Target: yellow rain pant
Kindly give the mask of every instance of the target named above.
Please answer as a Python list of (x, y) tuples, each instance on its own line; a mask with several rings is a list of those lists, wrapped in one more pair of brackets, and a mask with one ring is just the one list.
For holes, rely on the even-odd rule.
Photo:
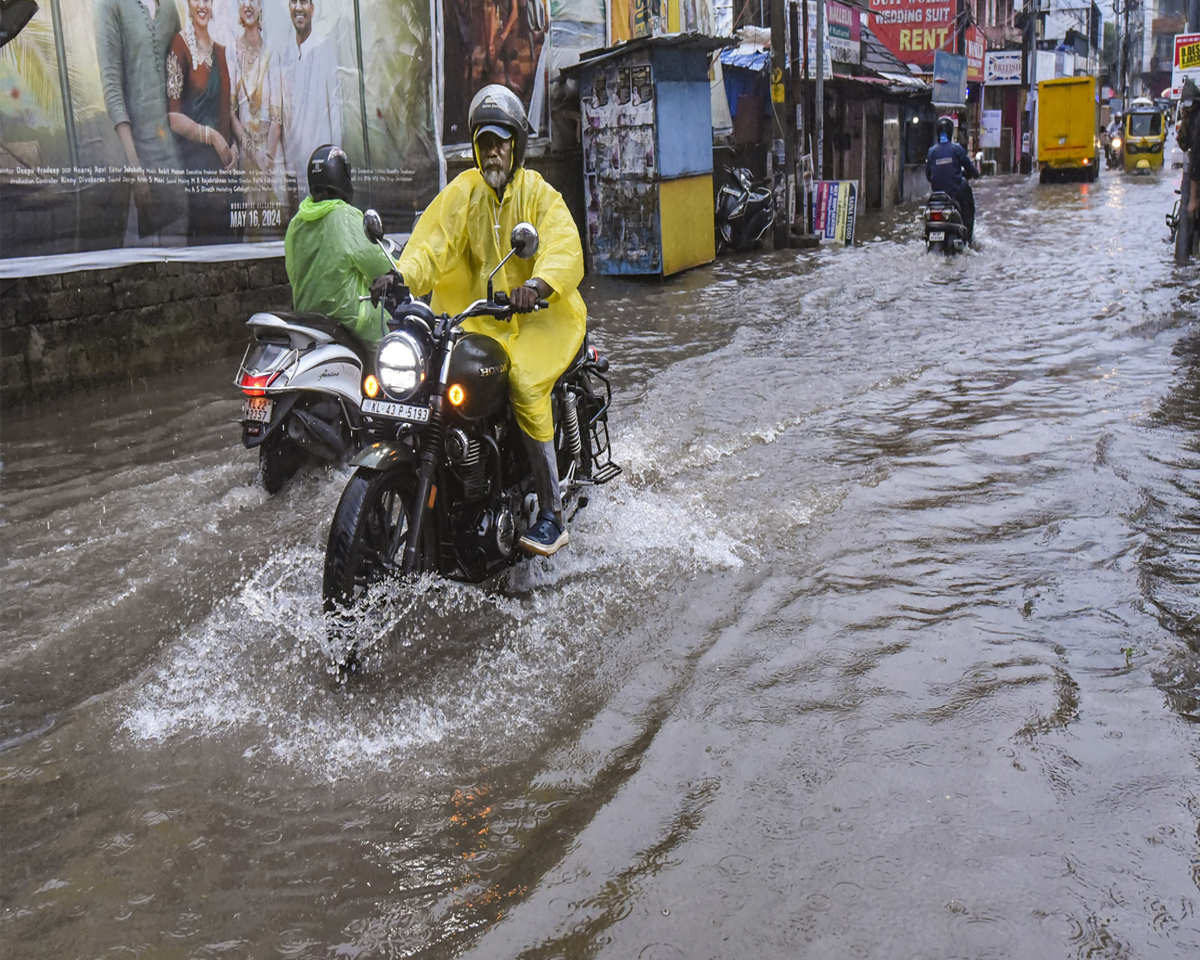
[(577, 288), (585, 269), (578, 230), (562, 197), (535, 172), (519, 167), (500, 201), (477, 169), (467, 170), (452, 181), (421, 215), (398, 262), (405, 281), (416, 296), (431, 292), (433, 312), (455, 315), (486, 294), (487, 277), (510, 248), (511, 229), (524, 220), (536, 226), (541, 240), (536, 257), (526, 260), (513, 257), (493, 280), (495, 290), (510, 290), (537, 276), (554, 290), (547, 310), (515, 315), (509, 323), (479, 316), (463, 323), (464, 329), (489, 335), (504, 344), (510, 357), (510, 394), (519, 426), (540, 443), (554, 439), (550, 392), (581, 346), (586, 328), (586, 308)]

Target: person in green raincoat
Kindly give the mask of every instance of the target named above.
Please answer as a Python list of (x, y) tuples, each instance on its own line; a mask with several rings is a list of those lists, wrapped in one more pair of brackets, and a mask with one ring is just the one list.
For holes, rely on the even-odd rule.
[[(534, 259), (512, 258), (495, 277), (496, 290), (509, 290), (512, 304), (520, 313), (507, 322), (483, 317), (470, 318), (462, 324), (467, 331), (486, 334), (504, 344), (510, 357), (510, 398), (530, 456), (539, 508), (537, 521), (519, 541), (529, 551), (548, 556), (567, 543), (555, 450), (551, 390), (582, 346), (586, 328), (586, 306), (577, 289), (585, 271), (579, 232), (561, 195), (537, 173), (523, 166), (529, 126), (521, 101), (508, 88), (494, 83), (481, 89), (471, 102), (468, 120), (477, 166), (457, 176), (422, 213), (398, 262), (404, 283), (418, 297), (431, 292), (433, 312), (459, 313), (476, 300), (486, 297), (487, 276), (508, 252), (512, 228), (526, 220), (537, 228), (541, 242)], [(547, 309), (531, 312), (540, 298), (550, 302)], [(373, 294), (386, 288), (385, 278), (381, 278)]]
[(351, 205), (353, 190), (349, 161), (341, 147), (327, 144), (315, 150), (308, 164), (309, 195), (302, 201), (285, 235), (285, 266), (292, 289), (294, 310), (321, 313), (338, 319), (368, 351), (374, 352), (385, 331), (381, 309), (369, 301), (359, 302), (359, 297), (368, 295), (373, 278), (392, 267), (383, 251), (365, 237), (362, 212)]

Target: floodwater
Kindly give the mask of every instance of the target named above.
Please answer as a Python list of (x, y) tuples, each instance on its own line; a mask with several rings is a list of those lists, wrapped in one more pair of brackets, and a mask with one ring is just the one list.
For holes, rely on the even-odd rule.
[(990, 179), (979, 188), (980, 249), (952, 261), (924, 253), (913, 208), (892, 223), (860, 222), (860, 248), (730, 258), (663, 282), (588, 280), (594, 341), (613, 359), (615, 454), (626, 470), (577, 517), (569, 549), (480, 588), (433, 582), (394, 587), (363, 677), (343, 686), (327, 671), (319, 594), (326, 527), (348, 471), (313, 472), (270, 499), (256, 485), (256, 459), (239, 447), (233, 361), (4, 416), (0, 708), (0, 954), (14, 958), (741, 958), (1194, 958), (1200, 947), (1200, 331), (1196, 303), (1200, 268), (1175, 269), (1163, 239), (1177, 174), (1141, 182), (1106, 173), (1099, 184), (1042, 186), (1022, 178)]

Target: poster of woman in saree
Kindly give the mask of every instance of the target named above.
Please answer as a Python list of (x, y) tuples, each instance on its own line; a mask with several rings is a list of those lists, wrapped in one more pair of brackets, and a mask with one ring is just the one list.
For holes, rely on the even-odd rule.
[(230, 82), (225, 49), (214, 41), (209, 32), (212, 15), (212, 0), (188, 0), (184, 28), (171, 41), (166, 60), (166, 77), (169, 125), (176, 136), (182, 161), (188, 176), (189, 241), (193, 243), (230, 242), (238, 238), (230, 226), (231, 205), (238, 200), (223, 184), (218, 190), (207, 172), (238, 169), (239, 150), (233, 139)]
[(281, 238), (286, 228), (284, 212), (286, 193), (281, 148), (282, 100), (281, 76), (277, 57), (264, 41), (262, 27), (262, 0), (238, 0), (238, 17), (241, 30), (228, 54), (228, 69), (231, 85), (231, 118), (233, 133), (240, 155), (246, 216), (245, 241), (255, 241)]

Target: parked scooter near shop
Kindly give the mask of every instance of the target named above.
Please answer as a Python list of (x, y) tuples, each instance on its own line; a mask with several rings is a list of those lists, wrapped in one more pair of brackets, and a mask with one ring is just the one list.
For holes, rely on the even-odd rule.
[(242, 414), (242, 442), (247, 449), (259, 448), (262, 481), (266, 492), (274, 494), (306, 463), (338, 463), (346, 461), (360, 448), (364, 425), (360, 409), (363, 369), (370, 362), (354, 339), (336, 319), (319, 314), (305, 313), (259, 312), (248, 320), (254, 338), (243, 357), (235, 384), (246, 396)]
[(718, 253), (727, 251), (744, 252), (752, 249), (773, 226), (775, 215), (773, 192), (769, 183), (755, 181), (748, 169), (738, 167), (728, 170), (730, 179), (719, 189), (716, 204), (716, 227)]

